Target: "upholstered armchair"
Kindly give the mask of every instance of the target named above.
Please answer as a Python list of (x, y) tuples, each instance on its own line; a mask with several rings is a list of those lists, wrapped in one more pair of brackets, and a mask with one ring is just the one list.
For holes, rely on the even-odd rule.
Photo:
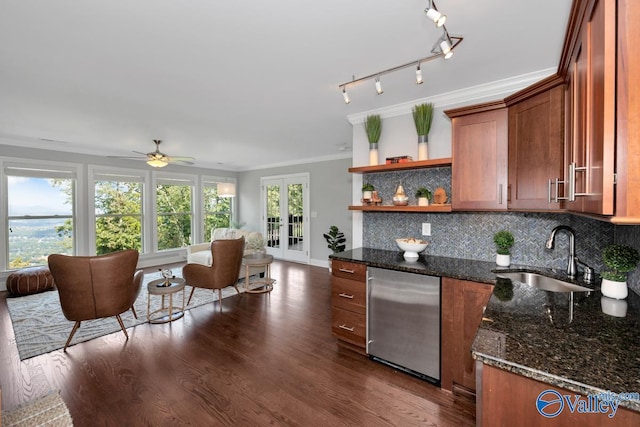
[(218, 290), (220, 309), (222, 309), (222, 289), (229, 286), (233, 286), (240, 295), (237, 285), (241, 268), (245, 242), (244, 236), (238, 239), (220, 240), (213, 241), (210, 245), (212, 260), (212, 264), (208, 266), (196, 263), (189, 263), (184, 266), (182, 272), (186, 284), (193, 287), (188, 300), (187, 305), (189, 304), (196, 288), (204, 288)]
[(76, 322), (64, 347), (65, 352), (82, 321), (115, 316), (128, 340), (128, 335), (120, 315), (130, 309), (137, 318), (133, 304), (139, 294), (144, 274), (142, 270), (136, 271), (138, 256), (138, 250), (126, 250), (98, 256), (73, 256), (54, 254), (48, 257), (49, 268), (56, 284), (63, 313), (68, 320)]

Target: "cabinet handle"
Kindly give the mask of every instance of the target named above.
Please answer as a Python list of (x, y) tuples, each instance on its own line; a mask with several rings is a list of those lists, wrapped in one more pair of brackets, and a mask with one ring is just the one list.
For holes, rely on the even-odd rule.
[(356, 327), (352, 327), (350, 328), (343, 324), (344, 325), (339, 325), (339, 328), (345, 330), (350, 331), (348, 332), (353, 332), (355, 328)]
[(340, 293), (339, 296), (345, 298), (349, 299), (353, 299), (354, 297), (354, 295), (344, 294), (346, 293)]
[(501, 184), (499, 184), (499, 204), (502, 205), (503, 201), (503, 194), (502, 196), (503, 189), (503, 185)]
[(354, 272), (356, 271), (343, 268), (340, 268), (339, 271), (342, 272), (348, 273), (350, 274), (354, 274)]
[[(552, 180), (553, 179), (549, 178), (548, 183), (548, 203), (551, 204), (552, 200)], [(557, 185), (556, 188), (556, 200), (555, 200), (557, 203)], [(557, 178), (556, 181), (557, 183)]]

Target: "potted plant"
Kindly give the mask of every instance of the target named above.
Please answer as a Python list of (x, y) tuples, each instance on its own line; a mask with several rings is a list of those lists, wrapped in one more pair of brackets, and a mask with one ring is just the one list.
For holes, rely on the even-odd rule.
[(415, 105), (413, 108), (413, 117), (415, 126), (418, 136), (418, 160), (428, 160), (428, 134), (431, 128), (433, 113), (433, 103), (425, 103), (423, 104)]
[(423, 187), (419, 187), (416, 191), (415, 196), (418, 200), (418, 205), (421, 206), (428, 206), (430, 201), (432, 197), (432, 193), (427, 188)]
[(363, 204), (367, 204), (372, 198), (372, 193), (375, 189), (373, 185), (368, 183), (364, 183), (362, 187), (362, 199)]
[(364, 124), (370, 148), (369, 155), (369, 165), (378, 165), (378, 143), (381, 133), (382, 126), (381, 117), (378, 115), (368, 115), (365, 120)]
[(505, 267), (510, 265), (510, 249), (514, 243), (514, 238), (511, 232), (505, 230), (501, 230), (494, 234), (494, 238), (493, 239), (496, 246), (497, 253), (496, 260), (496, 264), (499, 266), (503, 266)]
[(618, 244), (613, 244), (606, 247), (602, 253), (602, 259), (607, 268), (601, 275), (602, 279), (601, 291), (604, 296), (616, 299), (623, 299), (628, 296), (627, 279), (627, 273), (633, 271), (637, 266), (640, 261), (640, 257), (638, 251), (632, 247)]
[[(345, 243), (346, 239), (343, 232), (342, 233), (336, 225), (331, 225), (328, 233), (324, 233), (323, 236), (328, 243), (328, 247), (334, 254), (344, 251), (346, 247)], [(331, 271), (331, 259), (329, 259), (329, 271)]]
[(248, 238), (246, 245), (247, 249), (253, 250), (257, 257), (265, 256), (266, 252), (265, 245), (265, 241), (261, 234), (255, 233)]

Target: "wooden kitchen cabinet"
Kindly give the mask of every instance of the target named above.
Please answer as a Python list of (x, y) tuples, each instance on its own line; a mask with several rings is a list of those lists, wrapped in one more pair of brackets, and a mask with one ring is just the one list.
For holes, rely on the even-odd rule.
[(575, 201), (568, 202), (566, 206), (571, 211), (602, 216), (614, 223), (627, 224), (640, 224), (640, 198), (638, 191), (640, 180), (640, 116), (640, 83), (637, 77), (640, 72), (640, 58), (635, 50), (640, 40), (640, 31), (637, 24), (640, 20), (640, 3), (632, 0), (578, 0), (573, 4), (559, 70), (569, 83), (566, 96), (567, 102), (567, 142), (566, 146), (567, 166), (576, 166), (567, 169), (566, 180), (573, 183), (566, 186), (565, 196), (571, 197), (570, 187), (575, 189)]
[(625, 408), (619, 407), (614, 417), (609, 419), (608, 414), (571, 412), (566, 403), (560, 414), (552, 418), (546, 418), (539, 413), (536, 408), (536, 402), (539, 394), (546, 390), (554, 390), (563, 395), (569, 395), (573, 400), (578, 393), (557, 387), (488, 365), (477, 362), (478, 386), (476, 404), (476, 424), (481, 427), (511, 426), (515, 425), (532, 427), (541, 426), (593, 427), (608, 426), (640, 426), (640, 413)]
[(482, 319), (484, 310), (493, 291), (493, 285), (443, 277), (442, 281), (441, 332), (442, 339), (441, 352), (441, 388), (451, 391), (458, 390), (463, 392), (472, 393), (476, 391), (476, 382), (475, 363), (471, 354), (471, 348)]
[(333, 259), (332, 264), (332, 334), (339, 339), (339, 343), (360, 353), (366, 354), (366, 265)]
[(507, 210), (507, 190), (508, 178), (507, 174), (508, 160), (508, 111), (503, 101), (444, 111), (452, 122), (452, 193), (451, 197), (453, 210)]
[(562, 209), (561, 202), (550, 202), (550, 191), (555, 189), (550, 187), (549, 180), (564, 177), (564, 82), (559, 76), (554, 75), (505, 99), (508, 109), (508, 133), (509, 137), (508, 158), (508, 210), (552, 211)]

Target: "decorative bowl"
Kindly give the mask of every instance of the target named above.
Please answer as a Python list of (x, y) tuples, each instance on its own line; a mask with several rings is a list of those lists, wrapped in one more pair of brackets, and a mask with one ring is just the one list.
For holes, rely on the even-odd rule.
[(404, 255), (403, 255), (405, 259), (417, 259), (419, 255), (418, 254), (426, 249), (428, 242), (419, 239), (411, 238), (400, 238), (396, 239), (396, 243), (401, 250), (404, 251)]

